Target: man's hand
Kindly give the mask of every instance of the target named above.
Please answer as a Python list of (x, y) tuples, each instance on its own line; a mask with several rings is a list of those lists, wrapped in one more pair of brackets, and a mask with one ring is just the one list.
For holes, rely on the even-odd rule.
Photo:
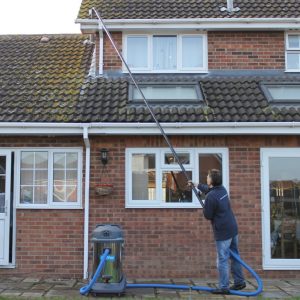
[(195, 186), (196, 188), (197, 186), (197, 185), (195, 182), (194, 184), (192, 180), (189, 180), (187, 183), (189, 187)]

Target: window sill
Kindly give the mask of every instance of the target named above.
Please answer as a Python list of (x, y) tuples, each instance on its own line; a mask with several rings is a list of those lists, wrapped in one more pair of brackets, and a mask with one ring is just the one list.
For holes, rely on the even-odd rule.
[(16, 267), (16, 265), (14, 264), (9, 264), (7, 265), (0, 265), (0, 269), (15, 269)]
[(138, 209), (164, 209), (169, 208), (174, 209), (198, 209), (203, 207), (199, 204), (177, 204), (173, 203), (175, 204), (164, 204), (160, 205), (156, 204), (152, 205), (136, 204), (126, 204), (125, 207), (131, 209), (131, 208)]
[(81, 210), (83, 209), (82, 205), (78, 206), (44, 206), (17, 206), (16, 209), (21, 210), (19, 209), (30, 210), (34, 209), (37, 210)]
[(300, 69), (296, 70), (286, 70), (283, 72), (288, 73), (300, 73)]
[(278, 265), (263, 265), (263, 270), (300, 270), (300, 265), (298, 261), (300, 260), (300, 259), (295, 259), (296, 261), (292, 264), (294, 265), (284, 265), (286, 266), (282, 265), (280, 266)]
[[(185, 70), (180, 71), (176, 70), (166, 71), (150, 70), (152, 71), (146, 70), (134, 70), (134, 69), (130, 71), (134, 74), (207, 74), (208, 72), (208, 70), (191, 70), (193, 71)], [(128, 71), (123, 69), (122, 72), (126, 74), (130, 73)]]

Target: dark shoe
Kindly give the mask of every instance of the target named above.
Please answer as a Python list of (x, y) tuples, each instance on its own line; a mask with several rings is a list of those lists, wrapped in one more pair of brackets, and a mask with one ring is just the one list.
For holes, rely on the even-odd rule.
[(246, 287), (246, 283), (245, 282), (240, 284), (235, 285), (235, 284), (230, 287), (230, 290), (241, 290), (245, 288)]
[(225, 295), (230, 294), (229, 290), (227, 289), (216, 289), (212, 291), (212, 294), (227, 294)]

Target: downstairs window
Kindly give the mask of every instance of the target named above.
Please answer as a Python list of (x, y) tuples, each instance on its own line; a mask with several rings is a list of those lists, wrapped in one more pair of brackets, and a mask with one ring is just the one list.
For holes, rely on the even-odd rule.
[(17, 188), (17, 207), (22, 208), (81, 208), (81, 163), (82, 151), (78, 149), (23, 149), (16, 151), (16, 158), (18, 173), (16, 182)]
[[(126, 151), (126, 207), (130, 207), (169, 208), (179, 207), (188, 208), (196, 208), (201, 207), (197, 198), (187, 186), (187, 181), (174, 156), (169, 149), (161, 148), (128, 148)], [(202, 149), (181, 148), (176, 150), (179, 159), (185, 168), (188, 176), (194, 182), (199, 182), (206, 183), (206, 179), (207, 171), (213, 168), (222, 170), (223, 176), (223, 183), (228, 189), (228, 154), (227, 149), (222, 148)]]

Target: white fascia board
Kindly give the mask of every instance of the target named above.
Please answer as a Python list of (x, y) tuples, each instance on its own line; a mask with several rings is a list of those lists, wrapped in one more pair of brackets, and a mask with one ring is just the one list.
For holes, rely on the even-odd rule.
[[(44, 135), (51, 136), (82, 135), (84, 128), (88, 128), (89, 135), (159, 135), (160, 132), (155, 123), (11, 123), (0, 123), (0, 135)], [(167, 134), (172, 135), (253, 135), (300, 135), (300, 122), (215, 122), (210, 123), (160, 123)]]
[[(160, 123), (167, 135), (225, 135), (223, 134), (232, 135), (281, 135), (279, 134), (288, 135), (300, 135), (300, 122), (263, 122), (259, 123), (253, 122), (226, 122), (222, 123)], [(101, 125), (96, 123), (92, 123), (89, 132), (91, 135), (95, 134), (110, 135), (159, 135), (160, 132), (155, 123), (102, 123)]]
[(0, 135), (47, 135), (51, 136), (72, 135), (82, 135), (83, 129), (90, 126), (84, 123), (43, 123), (9, 122), (4, 122), (0, 124)]
[[(222, 18), (197, 18), (193, 19), (111, 19), (103, 20), (109, 30), (121, 30), (128, 29), (135, 30), (158, 29), (190, 29), (213, 30), (228, 30), (232, 29), (247, 30), (252, 29), (277, 30), (300, 29), (300, 18), (232, 18), (228, 19)], [(77, 19), (76, 22), (81, 24), (81, 30), (83, 31), (92, 29), (96, 30), (100, 28), (99, 23), (96, 19)]]

